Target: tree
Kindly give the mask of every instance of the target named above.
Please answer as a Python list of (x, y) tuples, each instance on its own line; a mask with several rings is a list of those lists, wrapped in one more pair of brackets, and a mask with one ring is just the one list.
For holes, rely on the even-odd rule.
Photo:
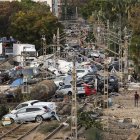
[(133, 6), (130, 11), (130, 15), (129, 20), (130, 26), (132, 27), (133, 31), (136, 35), (140, 35), (140, 4), (136, 4), (138, 5)]
[(128, 20), (129, 12), (132, 6), (136, 4), (138, 2), (135, 0), (110, 0), (112, 1), (104, 0), (99, 1), (97, 0), (90, 0), (86, 3), (88, 4), (83, 5), (83, 7), (81, 9), (81, 13), (85, 19), (88, 19), (91, 15), (94, 16), (94, 19), (98, 19), (99, 18), (104, 21), (106, 22), (108, 19), (111, 23), (116, 22), (117, 22), (117, 26), (118, 25), (118, 21), (120, 21), (123, 27), (122, 26), (122, 30), (124, 26), (128, 25)]
[(21, 9), (20, 4), (19, 6), (18, 2), (14, 1), (14, 2), (9, 3), (11, 2), (0, 2), (0, 14), (1, 12), (0, 17), (0, 36), (9, 36), (8, 28), (10, 24), (10, 16), (15, 13)]
[(130, 14), (129, 18), (129, 22), (130, 26), (131, 27), (133, 31), (133, 35), (132, 42), (130, 48), (130, 53), (131, 57), (134, 61), (135, 65), (136, 63), (136, 69), (138, 73), (140, 70), (140, 66), (139, 62), (140, 63), (139, 59), (140, 51), (140, 38), (139, 40), (140, 36), (140, 4), (137, 4), (135, 5), (131, 8), (129, 15)]
[(40, 40), (41, 36), (45, 34), (46, 35), (47, 43), (50, 43), (52, 40), (53, 33), (56, 33), (57, 28), (59, 24), (56, 17), (51, 14), (50, 12), (46, 13), (40, 14), (40, 12), (35, 12), (34, 10), (30, 10), (26, 12), (22, 11), (20, 11), (13, 16), (11, 20), (10, 31), (12, 33), (13, 37), (25, 43), (32, 43), (38, 45), (40, 44)]
[(24, 43), (31, 43), (36, 45), (37, 47), (37, 49), (39, 49), (41, 42), (41, 36), (44, 35), (46, 36), (47, 43), (51, 43), (52, 42), (52, 38), (54, 33), (56, 34), (57, 28), (59, 27), (61, 32), (62, 25), (59, 23), (57, 18), (50, 12), (50, 8), (49, 6), (42, 3), (37, 3), (30, 0), (22, 0), (22, 2), (14, 2), (16, 1), (10, 2), (4, 2), (0, 3), (0, 13), (1, 11), (0, 20), (0, 36), (12, 36), (18, 40)]

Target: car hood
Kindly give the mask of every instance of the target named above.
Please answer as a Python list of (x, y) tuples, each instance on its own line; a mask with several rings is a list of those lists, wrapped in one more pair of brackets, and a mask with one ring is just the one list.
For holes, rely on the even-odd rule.
[(18, 111), (17, 110), (13, 110), (9, 113), (14, 114)]
[(10, 113), (5, 115), (4, 114), (3, 118), (15, 118), (15, 114)]

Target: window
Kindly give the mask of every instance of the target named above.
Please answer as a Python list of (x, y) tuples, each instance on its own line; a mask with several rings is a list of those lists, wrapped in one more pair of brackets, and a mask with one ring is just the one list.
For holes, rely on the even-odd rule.
[(80, 84), (77, 84), (77, 87), (84, 87)]
[(32, 112), (42, 110), (39, 108), (28, 108), (27, 107), (26, 112)]
[(28, 106), (28, 104), (21, 104), (17, 106), (16, 109), (16, 110), (24, 107)]
[(84, 73), (86, 71), (84, 70), (76, 70), (77, 73)]
[(26, 109), (21, 109), (21, 110), (17, 112), (17, 114), (24, 113), (26, 113)]
[(71, 85), (65, 85), (64, 88), (71, 88)]

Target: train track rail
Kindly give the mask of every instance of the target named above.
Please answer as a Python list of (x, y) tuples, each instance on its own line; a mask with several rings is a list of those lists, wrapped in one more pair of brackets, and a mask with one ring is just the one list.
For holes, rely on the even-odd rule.
[(46, 136), (47, 137), (43, 139), (46, 140), (51, 140), (52, 137), (55, 137), (53, 136), (60, 132), (65, 125), (63, 124), (68, 123), (66, 122), (70, 119), (67, 119), (62, 123), (50, 133)]
[(33, 131), (39, 126), (42, 124), (40, 123), (25, 123), (27, 124), (23, 123), (21, 124), (20, 124), (16, 126), (2, 135), (1, 137), (0, 135), (0, 140), (21, 140), (26, 136), (28, 135)]

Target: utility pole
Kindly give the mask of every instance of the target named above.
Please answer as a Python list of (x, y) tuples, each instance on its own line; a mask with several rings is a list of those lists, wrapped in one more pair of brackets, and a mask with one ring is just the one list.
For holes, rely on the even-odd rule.
[[(104, 94), (105, 100), (107, 104), (106, 103), (108, 109), (108, 62), (106, 62), (108, 61), (104, 62)], [(109, 20), (107, 20), (107, 44), (106, 45), (108, 49), (109, 46)], [(105, 106), (104, 107), (105, 109)]]
[[(23, 75), (23, 81), (22, 90), (22, 94), (27, 95), (30, 91), (29, 92), (29, 87), (27, 81), (28, 79), (26, 75)], [(23, 50), (22, 55), (21, 53), (23, 60), (23, 67), (26, 67), (27, 59), (28, 55), (26, 51), (26, 49), (24, 46)], [(26, 96), (23, 97), (26, 98)]]
[(74, 51), (73, 54), (71, 54), (73, 57), (73, 64), (72, 79), (72, 100), (71, 115), (71, 140), (77, 140), (77, 100), (76, 96), (77, 92), (76, 81), (77, 78), (76, 73), (76, 56)]
[(64, 0), (64, 17), (65, 15), (64, 19), (67, 20), (67, 0)]
[[(42, 35), (42, 39), (41, 37), (42, 41), (42, 43), (43, 47), (42, 45), (43, 49), (43, 54), (42, 52), (43, 56), (43, 61), (46, 66), (45, 62), (46, 64), (46, 53), (47, 55), (46, 51), (47, 53), (47, 48), (45, 35)], [(46, 76), (47, 76), (47, 70), (46, 72)], [(45, 77), (45, 78), (46, 78), (47, 77)]]
[(76, 6), (76, 13), (75, 17), (76, 15), (76, 20), (78, 20), (78, 10)]
[(60, 36), (59, 27), (57, 30), (57, 56), (60, 57)]
[(124, 76), (125, 80), (124, 78), (126, 84), (128, 80), (128, 40), (127, 33), (127, 29), (125, 26), (124, 33), (124, 55), (123, 53), (124, 61), (124, 72), (125, 78)]
[(41, 37), (42, 41), (43, 53), (43, 60), (45, 64), (46, 61), (46, 50), (47, 52), (46, 40), (45, 35), (42, 35), (42, 39)]
[(56, 69), (56, 37), (54, 33), (53, 38), (53, 46), (54, 44), (53, 48), (54, 60), (54, 66)]

